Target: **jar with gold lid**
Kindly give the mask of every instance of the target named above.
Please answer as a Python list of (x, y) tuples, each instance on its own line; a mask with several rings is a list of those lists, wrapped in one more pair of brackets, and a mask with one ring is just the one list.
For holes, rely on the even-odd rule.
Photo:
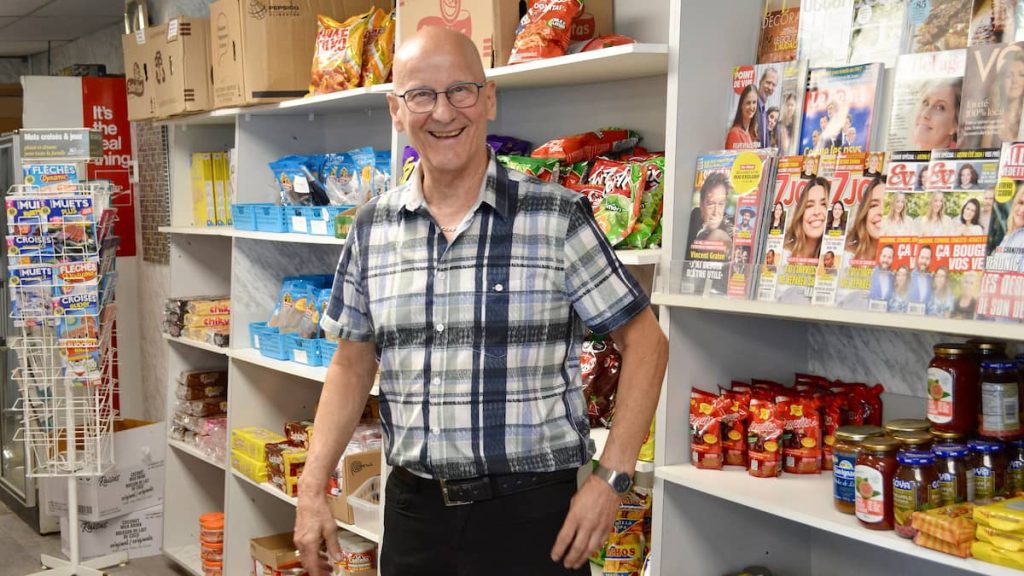
[(856, 501), (855, 472), (861, 441), (873, 436), (880, 436), (884, 434), (884, 430), (878, 426), (856, 425), (840, 426), (835, 433), (835, 441), (832, 452), (832, 464), (834, 491), (834, 505), (838, 511), (848, 514), (854, 514)]

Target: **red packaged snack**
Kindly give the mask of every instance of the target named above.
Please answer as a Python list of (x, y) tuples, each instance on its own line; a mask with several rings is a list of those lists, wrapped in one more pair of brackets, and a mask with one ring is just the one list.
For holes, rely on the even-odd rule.
[(566, 185), (566, 187), (587, 197), (590, 202), (593, 212), (596, 213), (600, 208), (605, 192), (605, 186), (588, 184), (580, 184), (578, 185)]
[(572, 22), (582, 10), (583, 0), (541, 0), (532, 2), (520, 23), (509, 60), (509, 64), (513, 64), (565, 55), (569, 46)]
[(533, 157), (529, 157), (512, 155), (498, 155), (495, 159), (508, 169), (516, 170), (537, 178), (545, 182), (557, 181), (559, 177), (559, 162), (556, 160)]
[(824, 389), (829, 389), (833, 383), (821, 376), (803, 373), (796, 373), (794, 379), (794, 384), (799, 385), (804, 384)]
[(591, 426), (608, 427), (611, 421), (614, 405), (614, 397), (617, 387), (621, 363), (621, 356), (615, 348), (610, 338), (596, 338), (588, 338), (583, 344), (580, 363), (584, 394), (587, 401), (588, 416)]
[(752, 390), (750, 385), (744, 382), (740, 381), (733, 380), (730, 385), (730, 390), (737, 392), (743, 392), (750, 393)]
[(775, 395), (782, 394), (785, 389), (782, 385), (777, 382), (769, 380), (755, 378), (751, 380), (751, 386), (752, 390), (768, 393), (768, 399), (774, 400)]
[(590, 170), (590, 164), (587, 160), (575, 163), (561, 166), (559, 172), (559, 183), (566, 187), (570, 187), (583, 184), (585, 182)]
[(641, 201), (646, 181), (642, 164), (621, 162), (601, 158), (594, 163), (587, 180), (587, 185), (604, 186), (603, 196), (594, 211), (594, 217), (611, 244), (615, 246), (627, 237), (635, 225), (640, 212)]
[(605, 128), (598, 131), (579, 134), (551, 140), (542, 145), (530, 154), (535, 158), (556, 158), (566, 164), (592, 160), (601, 155), (612, 153), (617, 153), (634, 148), (641, 137), (635, 131), (613, 128)]
[(777, 412), (775, 403), (771, 400), (760, 398), (755, 394), (750, 403), (750, 422), (748, 432), (748, 443), (749, 475), (756, 477), (778, 477), (781, 473), (782, 442), (784, 431), (784, 423)]
[(690, 411), (691, 459), (696, 468), (720, 470), (723, 466), (722, 445), (720, 431), (721, 420), (725, 415), (729, 401), (718, 395), (695, 388), (691, 392)]
[(832, 393), (825, 396), (822, 403), (823, 423), (823, 433), (822, 448), (823, 452), (822, 469), (827, 470), (832, 470), (832, 447), (835, 442), (834, 433), (843, 424), (842, 420), (845, 412), (848, 398), (844, 392)]
[(783, 437), (784, 471), (793, 474), (818, 474), (821, 469), (821, 427), (816, 401), (811, 398), (778, 396), (777, 405), (784, 421), (785, 432)]
[(637, 41), (630, 37), (618, 34), (610, 34), (591, 39), (587, 41), (581, 41), (570, 45), (569, 53), (578, 53), (592, 51), (615, 46), (633, 44)]
[(751, 396), (749, 391), (737, 390), (735, 386), (733, 389), (721, 389), (721, 396), (729, 401), (726, 413), (722, 420), (721, 430), (722, 444), (725, 465), (747, 467), (747, 423)]
[(884, 391), (884, 387), (880, 383), (870, 387), (862, 383), (845, 383), (838, 380), (833, 385), (833, 389), (846, 390), (849, 396), (847, 411), (847, 420), (842, 424), (870, 425), (881, 426), (883, 406), (881, 395)]

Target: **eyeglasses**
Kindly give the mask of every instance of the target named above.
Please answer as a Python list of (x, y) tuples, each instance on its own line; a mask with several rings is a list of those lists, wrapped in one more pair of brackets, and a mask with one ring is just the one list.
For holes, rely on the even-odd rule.
[(436, 104), (438, 95), (445, 94), (451, 107), (463, 109), (472, 107), (477, 103), (483, 84), (475, 82), (460, 82), (450, 85), (445, 91), (437, 91), (427, 88), (417, 88), (408, 90), (402, 94), (396, 94), (396, 96), (403, 99), (410, 112), (422, 114), (431, 112)]

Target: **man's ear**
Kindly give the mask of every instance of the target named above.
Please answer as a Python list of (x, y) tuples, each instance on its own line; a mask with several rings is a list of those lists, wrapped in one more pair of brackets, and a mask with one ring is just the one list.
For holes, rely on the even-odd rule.
[(399, 98), (393, 93), (386, 94), (389, 110), (391, 116), (394, 129), (400, 133), (404, 133), (404, 123), (400, 116), (400, 109), (401, 103)]
[(496, 119), (497, 112), (496, 95), (496, 84), (492, 81), (487, 81), (483, 89), (488, 115), (487, 113), (488, 120), (492, 121)]

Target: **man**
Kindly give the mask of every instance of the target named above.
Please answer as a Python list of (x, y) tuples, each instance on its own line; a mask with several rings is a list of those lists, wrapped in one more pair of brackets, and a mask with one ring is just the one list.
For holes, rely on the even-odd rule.
[[(387, 96), (393, 123), (419, 152), (420, 161), (408, 183), (373, 199), (360, 209), (338, 264), (334, 289), (321, 326), (341, 341), (329, 367), (316, 415), (316, 429), (300, 483), (294, 540), (310, 576), (329, 574), (327, 560), (319, 555), (325, 544), (330, 558), (339, 557), (334, 524), (325, 497), (326, 482), (357, 423), (380, 361), (380, 398), (387, 461), (393, 468), (386, 481), (381, 576), (456, 574), (587, 574), (586, 558), (607, 536), (656, 406), (667, 357), (667, 344), (642, 290), (614, 256), (584, 196), (501, 168), (485, 144), (488, 120), (496, 118), (496, 89), (485, 77), (476, 48), (464, 35), (428, 26), (409, 38), (397, 51), (394, 62), (394, 93)], [(579, 369), (583, 322), (599, 333), (611, 333), (623, 352), (614, 426), (596, 471), (576, 491), (576, 470), (591, 459)]]
[(737, 228), (740, 232), (752, 232), (752, 219), (754, 215), (754, 209), (749, 207), (745, 207), (741, 209), (741, 220)]
[(928, 244), (920, 247), (918, 252), (915, 269), (911, 273), (911, 283), (909, 297), (909, 302), (922, 304), (926, 303), (930, 300), (932, 288), (932, 276), (929, 271), (929, 267), (932, 259), (932, 249)]
[(894, 247), (891, 245), (884, 245), (879, 253), (877, 265), (872, 272), (869, 291), (869, 300), (876, 301), (888, 301), (892, 293), (893, 281), (893, 276), (891, 270), (894, 257)]
[[(771, 144), (772, 139), (768, 128), (767, 105), (768, 100), (773, 96), (778, 82), (778, 73), (775, 68), (767, 67), (763, 73), (759, 81), (757, 90), (758, 94), (758, 125), (762, 127), (760, 138), (760, 148), (768, 148)], [(777, 124), (774, 130), (778, 130)], [(775, 142), (779, 141), (776, 137)]]
[(856, 137), (856, 130), (852, 124), (852, 115), (847, 114), (845, 118), (843, 126), (838, 138), (838, 146), (845, 148), (846, 147), (853, 146), (853, 143)]

